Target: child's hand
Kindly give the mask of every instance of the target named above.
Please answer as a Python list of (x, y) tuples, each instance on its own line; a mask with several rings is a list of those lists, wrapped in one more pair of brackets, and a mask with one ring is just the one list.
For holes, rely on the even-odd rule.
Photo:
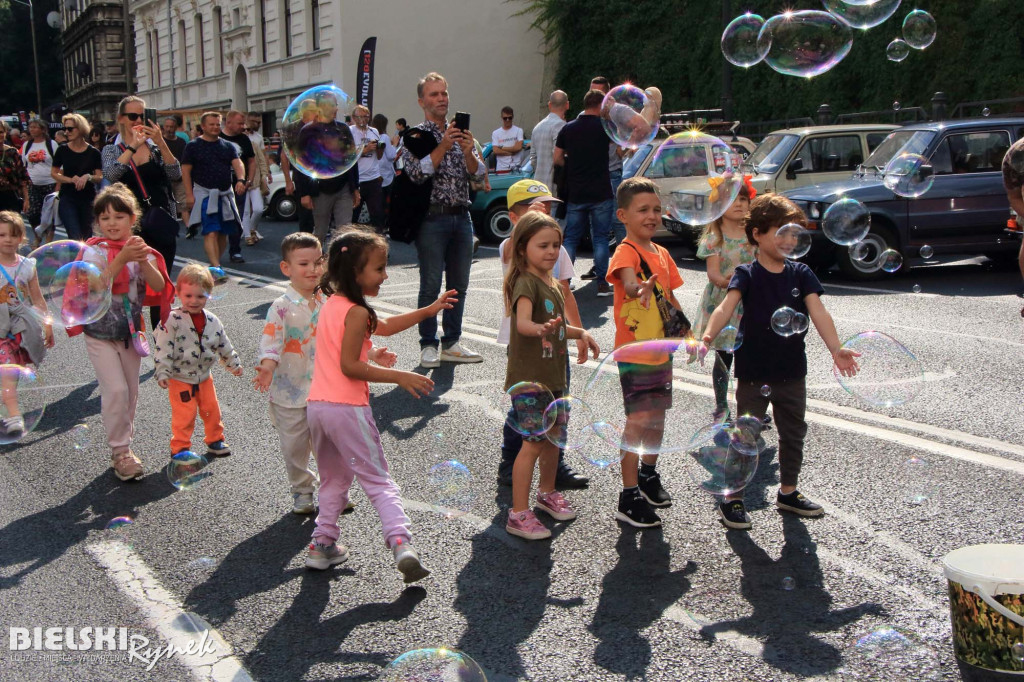
[(589, 348), (585, 339), (581, 338), (576, 340), (577, 356), (577, 364), (585, 364), (588, 358), (588, 352)]
[(839, 370), (841, 375), (845, 377), (851, 377), (855, 376), (859, 370), (859, 366), (855, 359), (862, 354), (848, 349), (841, 348), (833, 354), (834, 364)]
[(639, 302), (645, 309), (649, 308), (651, 296), (653, 295), (654, 288), (657, 282), (658, 274), (655, 273), (646, 281), (638, 285), (639, 287), (637, 294), (637, 298)]
[(442, 293), (436, 301), (429, 307), (434, 314), (445, 309), (451, 309), (458, 300), (457, 297), (457, 291), (453, 289)]
[(400, 372), (397, 385), (407, 391), (418, 399), (422, 395), (426, 395), (434, 388), (434, 382), (428, 377), (412, 372)]
[(592, 354), (593, 359), (597, 361), (600, 351), (599, 346), (595, 339), (587, 332), (584, 332), (580, 340), (579, 341), (586, 344), (582, 356), (582, 361), (578, 360), (581, 364), (587, 360), (587, 349), (589, 349)]
[(46, 348), (54, 348), (55, 342), (54, 335), (52, 325), (48, 324), (44, 326), (44, 344)]
[(389, 368), (394, 367), (397, 361), (397, 355), (393, 352), (388, 351), (387, 347), (373, 347), (367, 356), (369, 360), (382, 367)]
[(158, 385), (163, 389), (167, 389), (169, 385), (169, 380), (165, 378), (162, 378), (157, 380)]
[(267, 392), (272, 382), (274, 370), (262, 364), (261, 364), (256, 367), (256, 375), (252, 381), (254, 387), (261, 392)]
[(135, 235), (128, 239), (121, 251), (121, 255), (129, 262), (144, 262), (149, 254), (149, 248), (140, 236)]
[(545, 323), (541, 324), (537, 330), (537, 336), (543, 337), (551, 333), (558, 328), (558, 327), (562, 322), (562, 316), (558, 316)]
[(242, 376), (243, 372), (243, 370), (241, 366), (237, 366), (228, 370), (230, 373), (237, 377), (238, 377)]

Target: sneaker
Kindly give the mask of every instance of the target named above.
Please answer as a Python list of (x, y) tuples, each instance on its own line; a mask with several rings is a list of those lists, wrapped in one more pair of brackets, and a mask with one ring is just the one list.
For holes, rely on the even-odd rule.
[(243, 256), (239, 253), (240, 254), (232, 254), (230, 257), (230, 262), (235, 263), (244, 263), (246, 262)]
[(751, 520), (745, 509), (744, 504), (742, 500), (727, 500), (722, 502), (718, 506), (718, 513), (725, 525), (730, 528), (744, 530), (752, 528)]
[(313, 495), (310, 493), (297, 493), (293, 495), (293, 513), (301, 515), (305, 515), (312, 514), (315, 510), (315, 505)]
[(672, 503), (672, 497), (662, 486), (660, 480), (660, 476), (657, 472), (649, 476), (640, 475), (638, 481), (640, 493), (649, 504), (655, 507), (669, 507)]
[(437, 348), (433, 346), (426, 346), (421, 349), (421, 359), (420, 366), (427, 368), (436, 368), (440, 367), (440, 356)]
[(598, 282), (596, 297), (607, 297), (613, 295), (613, 289), (611, 285), (606, 282)]
[(499, 465), (497, 480), (497, 484), (504, 486), (511, 486), (513, 483), (513, 476), (514, 460), (508, 461), (503, 460)]
[(560, 462), (557, 470), (555, 483), (556, 488), (567, 489), (580, 489), (587, 488), (589, 484), (589, 478), (578, 474), (570, 467), (563, 462)]
[(198, 234), (200, 225), (197, 224), (189, 226), (186, 230), (186, 239), (190, 240), (194, 238)]
[(403, 575), (405, 584), (416, 582), (430, 575), (431, 571), (423, 566), (417, 551), (408, 543), (399, 541), (392, 549), (397, 568)]
[(223, 440), (219, 440), (212, 443), (207, 444), (207, 457), (226, 457), (231, 455), (230, 447)]
[(344, 514), (349, 513), (355, 510), (356, 506), (354, 502), (350, 500), (349, 500), (345, 508), (342, 513)]
[(340, 564), (346, 561), (349, 557), (348, 549), (343, 545), (335, 543), (328, 545), (324, 545), (314, 542), (309, 545), (308, 553), (305, 562), (305, 567), (321, 570), (326, 570), (331, 566)]
[(551, 532), (539, 521), (534, 513), (529, 509), (522, 512), (515, 512), (510, 509), (506, 526), (506, 530), (509, 534), (517, 536), (527, 540), (537, 540), (551, 538)]
[(597, 278), (596, 270), (595, 266), (590, 269), (579, 278), (585, 281), (593, 280)]
[(259, 241), (255, 236), (251, 236), (245, 239), (245, 244), (248, 246), (255, 246), (258, 242)]
[(811, 501), (798, 491), (786, 495), (782, 494), (781, 492), (777, 494), (777, 498), (776, 505), (778, 509), (792, 512), (805, 517), (817, 517), (824, 514), (824, 510), (822, 506)]
[(440, 360), (444, 362), (463, 363), (479, 363), (483, 361), (483, 357), (479, 354), (463, 346), (458, 341), (447, 348), (442, 349), (440, 353)]
[(258, 230), (254, 229), (252, 231), (252, 235), (256, 240), (257, 242), (261, 241), (265, 238)]
[(647, 528), (661, 526), (662, 522), (660, 518), (654, 511), (639, 491), (622, 491), (619, 497), (618, 508), (615, 516), (616, 520), (621, 521), (638, 528)]
[(144, 471), (141, 462), (135, 454), (129, 450), (124, 452), (112, 455), (111, 460), (115, 475), (122, 481), (135, 480), (141, 479), (144, 475)]
[(20, 415), (11, 417), (3, 419), (3, 425), (7, 435), (12, 435), (24, 433), (25, 429), (25, 424), (23, 416)]
[(569, 521), (575, 519), (578, 515), (561, 493), (554, 491), (549, 493), (545, 493), (538, 491), (536, 499), (536, 506), (547, 513), (553, 518), (558, 521)]

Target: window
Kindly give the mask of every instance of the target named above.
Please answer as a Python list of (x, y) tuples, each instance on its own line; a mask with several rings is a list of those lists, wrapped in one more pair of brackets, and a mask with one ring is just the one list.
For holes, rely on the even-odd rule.
[(195, 14), (195, 21), (197, 48), (197, 74), (198, 78), (203, 78), (206, 76), (205, 65), (205, 46), (203, 18), (201, 14)]
[(261, 63), (265, 63), (267, 59), (266, 48), (266, 0), (258, 0), (256, 4), (256, 10), (258, 15), (256, 18), (256, 23), (258, 31), (258, 42), (260, 59)]
[(662, 147), (659, 151), (657, 156), (645, 171), (644, 176), (651, 178), (677, 178), (700, 177), (708, 176), (708, 163), (706, 151), (704, 145), (690, 146), (674, 145), (670, 147)]
[(181, 81), (183, 82), (188, 80), (186, 49), (186, 29), (184, 20), (178, 21), (178, 56), (181, 67)]
[(153, 38), (153, 34), (150, 30), (146, 32), (147, 55), (148, 57), (147, 64), (149, 72), (150, 88), (155, 87), (155, 74), (154, 61)]
[(804, 163), (800, 172), (831, 172), (852, 171), (864, 161), (859, 137), (855, 135), (847, 136), (822, 137), (812, 138), (806, 141), (796, 156)]
[(745, 161), (755, 173), (774, 173), (785, 161), (799, 140), (796, 135), (769, 135), (763, 140)]
[(284, 56), (288, 57), (292, 56), (292, 17), (289, 0), (282, 0), (283, 10), (283, 21), (281, 29), (283, 33)]
[(318, 0), (310, 0), (310, 21), (309, 32), (311, 37), (312, 51), (320, 50), (320, 37), (319, 33), (320, 19), (320, 9)]
[(881, 132), (879, 133), (869, 133), (866, 138), (869, 154), (875, 150), (888, 135), (889, 133)]
[(987, 131), (974, 133), (951, 134), (939, 144), (932, 156), (931, 163), (935, 175), (993, 172), (1000, 172), (1002, 160), (1010, 145), (1009, 134), (1005, 131)]
[(221, 35), (223, 31), (223, 23), (222, 8), (215, 6), (213, 10), (214, 24), (214, 57), (216, 65), (216, 72), (219, 74), (225, 72), (224, 64), (223, 45)]

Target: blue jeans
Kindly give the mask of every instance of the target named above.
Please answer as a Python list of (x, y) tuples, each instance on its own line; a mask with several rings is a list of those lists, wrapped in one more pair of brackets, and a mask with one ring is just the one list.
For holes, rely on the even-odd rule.
[[(626, 229), (623, 223), (618, 220), (616, 213), (617, 201), (615, 206), (612, 207), (611, 230), (617, 245), (623, 242), (626, 236)], [(621, 170), (610, 172), (611, 180), (611, 186), (613, 194), (617, 196), (617, 190), (622, 181), (623, 174)]]
[(598, 281), (604, 281), (609, 263), (609, 231), (615, 204), (614, 198), (599, 202), (585, 203), (568, 203), (567, 209), (564, 245), (571, 258), (575, 262), (577, 248), (589, 226), (592, 239), (596, 274)]
[[(242, 230), (241, 223), (234, 223), (234, 228), (228, 232), (229, 250), (229, 256), (241, 255), (241, 244)], [(245, 207), (246, 193), (240, 195), (234, 194), (236, 206), (238, 208), (239, 216), (243, 216)]]
[[(473, 255), (473, 228), (468, 211), (460, 215), (429, 215), (424, 219), (416, 239), (420, 277), (418, 307), (422, 308), (434, 303), (441, 292), (443, 274), (445, 289), (456, 289), (458, 301), (451, 309), (443, 310), (442, 323), (443, 334), (440, 340), (442, 347), (447, 348), (459, 341), (462, 330), (462, 320)], [(420, 341), (421, 348), (438, 345), (436, 316), (432, 316), (419, 323)]]
[(58, 214), (70, 240), (83, 241), (93, 236), (92, 226), (93, 222), (92, 204), (95, 195), (90, 194), (84, 199), (74, 194), (65, 193), (59, 197), (58, 208)]

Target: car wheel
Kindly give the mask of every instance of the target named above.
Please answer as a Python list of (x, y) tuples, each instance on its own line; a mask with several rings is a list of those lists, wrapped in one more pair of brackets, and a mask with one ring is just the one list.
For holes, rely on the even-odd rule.
[(293, 220), (296, 216), (298, 211), (298, 203), (293, 196), (287, 195), (283, 190), (279, 190), (274, 196), (271, 202), (271, 214), (276, 220), (287, 221)]
[(837, 251), (837, 260), (841, 272), (852, 279), (862, 281), (881, 279), (891, 274), (881, 269), (880, 255), (888, 249), (899, 250), (899, 244), (892, 230), (887, 227), (879, 225), (873, 227), (863, 241), (867, 250), (863, 260), (854, 260), (850, 254), (850, 247), (838, 246)]
[(483, 240), (488, 242), (497, 243), (509, 237), (511, 234), (513, 226), (506, 207), (500, 204), (496, 204), (489, 209), (486, 214), (482, 225), (481, 236)]

